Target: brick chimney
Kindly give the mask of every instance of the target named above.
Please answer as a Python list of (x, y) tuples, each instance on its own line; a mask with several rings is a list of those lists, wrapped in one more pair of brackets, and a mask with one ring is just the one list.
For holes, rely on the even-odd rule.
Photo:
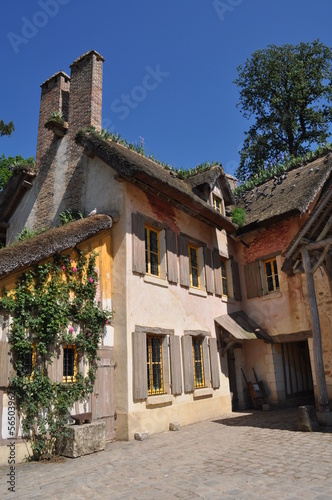
[(39, 119), (37, 144), (36, 159), (36, 165), (38, 169), (41, 159), (48, 150), (53, 139), (53, 132), (45, 128), (45, 124), (53, 112), (61, 112), (66, 122), (68, 119), (69, 94), (70, 86), (70, 77), (62, 71), (60, 71), (52, 76), (41, 85), (41, 95)]
[(91, 126), (93, 126), (99, 131), (101, 131), (102, 114), (102, 74), (104, 58), (93, 50), (83, 55), (73, 62), (71, 66), (71, 77), (68, 124), (68, 131), (72, 138), (79, 129)]

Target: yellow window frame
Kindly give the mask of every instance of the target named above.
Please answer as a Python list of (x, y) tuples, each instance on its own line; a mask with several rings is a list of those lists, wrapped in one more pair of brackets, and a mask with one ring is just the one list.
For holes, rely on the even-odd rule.
[(214, 194), (213, 195), (213, 206), (215, 209), (217, 211), (222, 214), (222, 199), (218, 196)]
[[(279, 290), (280, 288), (278, 271), (276, 258), (272, 258), (272, 259), (265, 260), (263, 263), (264, 267), (264, 273), (266, 289), (266, 293), (271, 293)], [(268, 283), (269, 278), (272, 279), (273, 290), (269, 290), (269, 281)], [(267, 274), (267, 264), (270, 264), (272, 274)], [(277, 272), (275, 272), (275, 267), (277, 270)]]
[[(146, 273), (152, 276), (159, 276), (160, 278), (160, 251), (159, 232), (157, 229), (147, 225), (145, 225), (146, 237), (145, 245), (146, 265)], [(157, 255), (158, 263), (158, 274), (152, 273), (151, 264), (151, 255)], [(155, 233), (157, 236), (157, 252), (152, 251), (151, 248), (151, 232)]]
[[(159, 336), (151, 335), (147, 335), (147, 365), (148, 387), (148, 396), (164, 394), (164, 383), (163, 360), (163, 337)], [(153, 340), (157, 340), (159, 343), (159, 360), (153, 360)], [(154, 378), (155, 368), (159, 368), (160, 386), (159, 388), (154, 388)]]
[[(190, 279), (190, 286), (193, 288), (200, 289), (200, 276), (199, 263), (198, 248), (190, 244), (188, 246), (189, 263)], [(196, 265), (193, 264), (191, 254), (191, 250), (195, 251), (196, 257)], [(193, 275), (193, 270), (196, 269), (197, 271), (197, 285), (194, 284)]]
[(64, 365), (63, 368), (63, 382), (66, 383), (72, 383), (76, 381), (76, 379), (78, 371), (78, 361), (77, 348), (75, 344), (65, 344), (62, 346), (63, 350), (63, 363), (64, 361), (64, 350), (67, 349), (73, 349), (74, 351), (73, 375), (64, 375)]
[[(198, 337), (193, 337), (192, 340), (193, 359), (194, 367), (194, 385), (195, 389), (205, 387), (205, 379), (204, 372), (203, 357), (202, 338)], [(195, 343), (199, 343), (199, 357), (196, 357)], [(197, 377), (197, 368), (199, 364), (200, 366), (200, 381)]]
[[(227, 264), (227, 260), (223, 258), (220, 258), (220, 266), (222, 285), (222, 295), (226, 297), (228, 297), (229, 293), (228, 281)], [(226, 290), (224, 290), (224, 285), (225, 287)], [(226, 293), (223, 292), (227, 291), (226, 292)]]

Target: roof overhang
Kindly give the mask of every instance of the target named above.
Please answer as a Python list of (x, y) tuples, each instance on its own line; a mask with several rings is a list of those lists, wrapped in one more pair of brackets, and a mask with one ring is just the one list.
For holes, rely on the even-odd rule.
[(267, 342), (272, 342), (270, 337), (256, 322), (249, 318), (247, 314), (242, 311), (223, 315), (215, 318), (215, 322), (219, 324), (223, 331), (223, 338), (227, 341), (233, 341), (237, 343), (241, 343), (247, 340), (263, 340)]

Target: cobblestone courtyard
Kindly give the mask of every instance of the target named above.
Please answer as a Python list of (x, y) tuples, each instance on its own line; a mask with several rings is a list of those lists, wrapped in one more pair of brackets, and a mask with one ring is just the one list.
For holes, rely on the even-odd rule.
[(153, 435), (143, 442), (115, 442), (108, 444), (104, 452), (56, 463), (29, 463), (16, 466), (16, 494), (8, 493), (6, 483), (7, 468), (1, 468), (0, 498), (39, 499), (157, 499), (185, 498), (226, 499), (332, 499), (332, 433), (297, 433), (297, 408), (277, 411), (231, 414), (219, 420), (209, 421), (181, 428), (179, 431)]

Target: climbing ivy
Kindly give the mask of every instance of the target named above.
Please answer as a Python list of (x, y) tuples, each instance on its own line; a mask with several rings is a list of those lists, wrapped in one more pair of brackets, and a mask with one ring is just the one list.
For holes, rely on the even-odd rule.
[[(104, 328), (111, 316), (110, 312), (101, 309), (101, 304), (96, 301), (97, 275), (95, 268), (96, 254), (86, 255), (76, 248), (71, 255), (57, 255), (49, 262), (41, 264), (21, 275), (16, 282), (15, 288), (9, 291), (4, 290), (0, 303), (0, 311), (7, 311), (11, 317), (9, 340), (16, 374), (11, 378), (9, 388), (16, 396), (24, 437), (31, 442), (33, 460), (49, 458), (56, 453), (56, 442), (63, 437), (64, 427), (74, 402), (84, 398), (93, 391), (97, 366), (97, 350)], [(78, 372), (73, 383), (53, 382), (49, 376), (52, 363), (61, 345), (66, 343), (75, 345), (79, 357), (84, 356), (89, 365), (86, 377)], [(37, 353), (33, 358), (32, 373), (26, 374), (26, 360), (33, 352)]]

